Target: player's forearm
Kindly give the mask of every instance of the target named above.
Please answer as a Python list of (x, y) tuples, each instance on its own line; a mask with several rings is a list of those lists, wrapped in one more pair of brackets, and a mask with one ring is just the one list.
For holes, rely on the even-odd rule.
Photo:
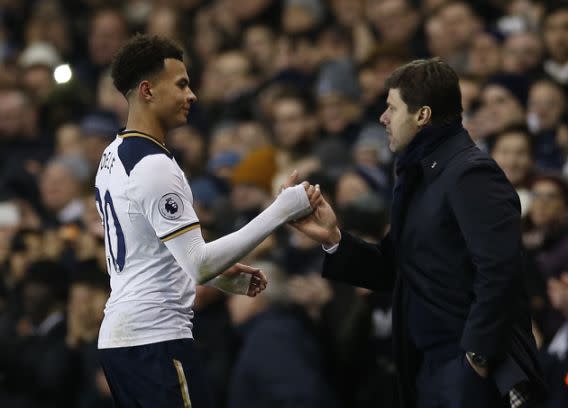
[(281, 225), (289, 221), (300, 217), (308, 213), (311, 209), (303, 186), (298, 186), (288, 189), (280, 195), (268, 208), (239, 230), (209, 243), (205, 243), (199, 229), (188, 232), (173, 240), (167, 242), (166, 244), (176, 259), (184, 269), (192, 271), (196, 274), (195, 278), (198, 284), (204, 284), (217, 276), (243, 257), (258, 245), (276, 229)]
[(200, 252), (195, 254), (194, 258), (200, 258), (199, 267), (197, 273), (198, 284), (202, 284), (214, 278), (250, 252), (271, 234), (275, 230), (287, 221), (286, 217), (279, 213), (279, 207), (276, 202), (239, 230), (206, 244), (202, 250), (195, 247), (192, 249)]

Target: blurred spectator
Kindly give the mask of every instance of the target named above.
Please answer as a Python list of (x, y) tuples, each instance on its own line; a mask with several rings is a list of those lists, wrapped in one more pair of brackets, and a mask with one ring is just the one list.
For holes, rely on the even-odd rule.
[(533, 76), (539, 71), (543, 52), (543, 45), (540, 36), (534, 32), (517, 32), (506, 37), (503, 47), (503, 71), (509, 73)]
[[(365, 289), (356, 288), (354, 297), (344, 305), (343, 316), (340, 327), (336, 328), (335, 344), (337, 365), (341, 380), (337, 387), (342, 390), (342, 397), (345, 406), (361, 407), (378, 406), (394, 407), (398, 405), (395, 383), (395, 372), (391, 346), (392, 322), (392, 297), (390, 293), (371, 292)], [(379, 242), (384, 235), (388, 226), (388, 212), (386, 203), (374, 194), (365, 194), (345, 206), (338, 214), (343, 228), (358, 237), (372, 243)]]
[(521, 205), (521, 214), (523, 217), (527, 214), (531, 204), (532, 195), (530, 191), (531, 182), (534, 175), (534, 143), (528, 129), (522, 126), (518, 126), (509, 128), (495, 135), (491, 141), (490, 154), (504, 172), (507, 178), (515, 188), (519, 197)]
[(485, 31), (476, 34), (471, 41), (471, 45), (467, 57), (467, 72), (477, 78), (485, 79), (500, 72), (502, 67), (502, 45), (503, 39), (499, 33)]
[(382, 172), (375, 168), (363, 166), (359, 166), (351, 171), (346, 172), (340, 176), (337, 182), (335, 193), (335, 202), (338, 208), (343, 208), (359, 199), (361, 197), (370, 193), (378, 194), (381, 198), (385, 196), (388, 188), (388, 180)]
[[(568, 185), (561, 177), (553, 174), (544, 174), (535, 177), (531, 187), (532, 199), (532, 204), (525, 222), (525, 231), (523, 235), (523, 242), (529, 253), (534, 260), (538, 271), (545, 282), (552, 278), (558, 278), (565, 269), (568, 262)], [(560, 325), (562, 320), (558, 314), (549, 309), (542, 319), (541, 327), (545, 340), (549, 341), (556, 332)]]
[(358, 70), (358, 79), (361, 90), (361, 97), (365, 110), (364, 116), (365, 120), (375, 122), (386, 107), (386, 95), (384, 87), (384, 83), (387, 77), (393, 72), (395, 68), (407, 62), (409, 55), (399, 48), (394, 46), (384, 45), (378, 45), (360, 64)]
[(95, 111), (83, 117), (79, 125), (81, 134), (83, 140), (84, 156), (90, 169), (91, 174), (94, 175), (101, 160), (102, 154), (107, 146), (110, 144), (120, 130), (121, 126), (114, 112), (102, 111)]
[(81, 130), (79, 126), (73, 123), (67, 123), (59, 127), (56, 132), (55, 139), (55, 148), (54, 153), (58, 155), (70, 155), (83, 156), (84, 152), (84, 144), (81, 137)]
[(567, 98), (561, 87), (553, 81), (547, 80), (541, 80), (534, 83), (530, 88), (528, 100), (528, 111), (527, 122), (531, 130), (535, 134), (536, 142), (535, 153), (538, 166), (543, 169), (561, 171), (565, 161), (565, 156), (562, 150), (557, 144), (557, 134), (561, 121), (567, 110)]
[(379, 41), (406, 49), (414, 55), (422, 55), (424, 53), (420, 28), (420, 19), (418, 11), (410, 0), (371, 0), (366, 2), (366, 14), (370, 23), (379, 36)]
[(525, 124), (525, 112), (528, 95), (528, 82), (525, 77), (509, 74), (500, 74), (490, 78), (483, 88), (480, 95), (481, 105), (480, 109), (476, 112), (474, 117), (468, 123), (470, 134), (475, 141), (483, 143), (484, 139), (491, 134), (502, 131), (508, 127), (514, 125)]
[(311, 407), (337, 407), (334, 393), (326, 378), (324, 355), (314, 330), (313, 323), (301, 307), (291, 305), (287, 298), (287, 277), (273, 264), (264, 262), (254, 264), (266, 272), (271, 283), (269, 288), (255, 298), (233, 297), (229, 298), (229, 309), (232, 322), (243, 340), (243, 345), (235, 365), (229, 390), (228, 407), (232, 408), (247, 407), (265, 407), (273, 405)]
[(19, 60), (19, 65), (23, 70), (23, 77), (22, 81), (25, 88), (35, 103), (41, 103), (45, 102), (55, 86), (55, 81), (53, 75), (54, 70), (62, 61), (54, 46), (48, 43), (42, 43), (38, 42), (30, 45), (21, 53)]
[(48, 224), (64, 224), (76, 222), (80, 219), (84, 209), (84, 205), (80, 198), (83, 193), (84, 184), (89, 176), (89, 169), (88, 165), (81, 157), (75, 156), (63, 156), (52, 159), (46, 166), (42, 173), (39, 185), (41, 194), (42, 202), (48, 214)]
[(55, 47), (57, 53), (63, 57), (68, 58), (72, 56), (73, 51), (73, 36), (71, 30), (70, 20), (65, 10), (62, 6), (61, 2), (54, 0), (46, 0), (32, 4), (30, 12), (30, 16), (25, 27), (25, 43), (29, 45), (39, 42), (44, 43), (48, 43)]
[(544, 353), (542, 355), (544, 373), (550, 386), (550, 397), (546, 408), (560, 408), (565, 406), (568, 402), (568, 389), (567, 385), (568, 369), (568, 272), (565, 272), (559, 279), (553, 278), (549, 280), (548, 291), (552, 306), (564, 316), (564, 323), (557, 332)]
[(126, 124), (128, 111), (128, 104), (126, 98), (114, 87), (110, 73), (111, 72), (107, 69), (100, 75), (97, 90), (97, 105), (101, 110), (112, 111), (117, 116), (118, 121), (121, 125)]
[[(16, 310), (4, 315), (0, 327), (0, 371), (2, 375), (2, 387), (0, 387), (0, 402), (3, 407), (74, 407), (73, 401), (76, 396), (75, 377), (75, 358), (65, 347), (66, 322), (64, 313), (67, 290), (67, 275), (60, 265), (54, 262), (42, 261), (30, 264), (22, 285), (22, 310)], [(30, 390), (30, 384), (35, 385)]]
[(332, 137), (347, 145), (352, 145), (359, 130), (359, 121), (362, 115), (362, 110), (359, 104), (361, 93), (354, 66), (349, 60), (331, 61), (323, 66), (316, 83), (316, 96), (319, 109), (319, 116), (323, 132), (326, 137)]
[(266, 147), (254, 151), (245, 156), (234, 168), (231, 175), (231, 179), (233, 187), (231, 193), (231, 199), (234, 207), (246, 220), (239, 224), (243, 225), (259, 213), (262, 208), (272, 199), (272, 182), (276, 169), (276, 153), (274, 149), (270, 147)]
[(187, 176), (193, 178), (203, 172), (206, 159), (205, 141), (203, 135), (196, 129), (188, 125), (177, 128), (168, 134), (168, 144), (169, 148), (176, 160)]
[(463, 110), (463, 115), (462, 115), (464, 123), (470, 120), (479, 102), (479, 98), (481, 93), (481, 82), (472, 76), (468, 75), (461, 75), (459, 78), (459, 83), (461, 94), (461, 98)]
[(243, 46), (249, 57), (252, 60), (255, 67), (260, 73), (263, 78), (267, 78), (274, 73), (275, 69), (274, 59), (275, 55), (275, 34), (269, 26), (259, 24), (248, 27), (244, 33), (243, 42)]
[(319, 168), (320, 164), (316, 158), (311, 155), (317, 136), (317, 122), (312, 102), (305, 96), (300, 93), (291, 90), (276, 97), (272, 104), (272, 121), (274, 138), (277, 149), (276, 156), (277, 172), (273, 180), (273, 192), (277, 193), (282, 185), (293, 170), (297, 170), (301, 180), (305, 179), (310, 173)]
[(543, 66), (546, 73), (551, 76), (554, 80), (563, 85), (565, 89), (568, 87), (568, 2), (562, 0), (557, 1), (552, 1), (548, 3), (548, 7), (543, 18), (543, 35), (547, 58), (544, 62)]
[(323, 2), (320, 0), (285, 0), (282, 12), (282, 27), (285, 33), (291, 34), (307, 32), (315, 29), (320, 25), (324, 17), (325, 10)]
[(79, 394), (77, 408), (111, 407), (112, 404), (108, 387), (102, 387), (97, 377), (103, 373), (98, 361), (97, 352), (97, 341), (99, 328), (103, 318), (104, 306), (110, 293), (109, 278), (108, 274), (99, 268), (95, 260), (81, 262), (73, 275), (69, 290), (69, 298), (67, 304), (67, 331), (65, 339), (67, 348), (77, 355), (79, 370), (77, 377)]
[(83, 83), (93, 92), (103, 71), (110, 65), (113, 57), (128, 36), (128, 27), (125, 17), (121, 11), (115, 8), (104, 7), (97, 10), (90, 16), (88, 36), (87, 40), (88, 44), (88, 58), (81, 63), (77, 68), (78, 74)]
[(457, 0), (453, 0), (441, 3), (438, 7), (433, 9), (432, 13), (426, 23), (426, 30), (430, 54), (442, 57), (449, 64), (459, 73), (464, 73), (466, 70), (467, 58), (467, 51), (475, 34), (481, 32), (483, 27), (483, 22), (469, 3), (465, 1)]

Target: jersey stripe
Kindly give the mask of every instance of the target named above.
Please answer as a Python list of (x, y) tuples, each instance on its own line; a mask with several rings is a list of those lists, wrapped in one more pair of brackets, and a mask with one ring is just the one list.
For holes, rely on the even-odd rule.
[(180, 386), (183, 403), (183, 408), (191, 408), (192, 406), (189, 394), (187, 381), (181, 362), (175, 359), (173, 361), (177, 373)]
[(175, 230), (174, 231), (159, 238), (162, 242), (165, 242), (178, 236), (184, 233), (194, 229), (200, 226), (199, 222), (194, 222), (190, 224)]

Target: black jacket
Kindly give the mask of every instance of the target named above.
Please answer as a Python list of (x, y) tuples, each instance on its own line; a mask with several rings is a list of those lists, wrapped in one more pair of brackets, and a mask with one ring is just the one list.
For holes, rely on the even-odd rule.
[(461, 128), (421, 161), (421, 174), (406, 208), (397, 223), (399, 227), (398, 242), (389, 234), (377, 245), (368, 244), (342, 231), (342, 239), (336, 254), (326, 256), (323, 272), (325, 277), (376, 290), (394, 289), (393, 312), (394, 353), (399, 373), (400, 394), (404, 398), (403, 406), (413, 406), (415, 397), (415, 378), (421, 352), (411, 338), (408, 319), (409, 298), (417, 299), (433, 326), (445, 328), (447, 336), (456, 332), (455, 345), (463, 351), (473, 351), (488, 356), (494, 363), (493, 378), (504, 395), (520, 376), (528, 378), (539, 392), (545, 390), (536, 357), (536, 347), (532, 335), (528, 300), (522, 284), (522, 254), (519, 198), (495, 162), (476, 147), (465, 130)]

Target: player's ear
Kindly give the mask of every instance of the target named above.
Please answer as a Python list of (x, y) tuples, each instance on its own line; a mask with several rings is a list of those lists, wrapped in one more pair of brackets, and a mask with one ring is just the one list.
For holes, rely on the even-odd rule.
[(153, 96), (152, 95), (152, 91), (150, 82), (146, 80), (142, 81), (141, 81), (138, 88), (140, 96), (146, 101), (151, 101)]

